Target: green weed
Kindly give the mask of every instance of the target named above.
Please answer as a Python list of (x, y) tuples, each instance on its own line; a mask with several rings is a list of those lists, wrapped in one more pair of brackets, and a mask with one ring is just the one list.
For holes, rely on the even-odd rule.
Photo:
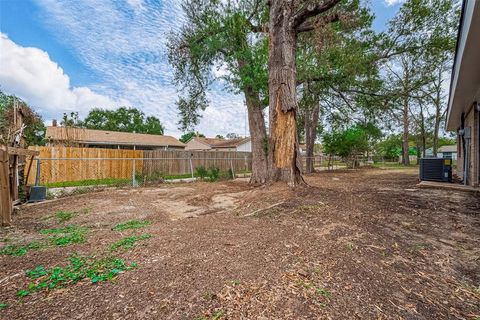
[(62, 267), (54, 267), (46, 270), (43, 266), (39, 266), (32, 270), (26, 271), (26, 276), (35, 281), (28, 285), (27, 289), (18, 290), (17, 295), (21, 297), (29, 295), (30, 293), (44, 289), (52, 289), (59, 288), (76, 283), (84, 279), (89, 279), (93, 283), (110, 280), (120, 273), (134, 268), (138, 265), (134, 263), (128, 265), (125, 261), (113, 256), (98, 258), (94, 256), (82, 256), (75, 254), (70, 257), (69, 265)]
[(61, 223), (71, 220), (74, 216), (78, 215), (78, 213), (77, 212), (59, 211), (55, 213), (55, 216), (58, 222)]
[(323, 288), (316, 288), (316, 293), (321, 295), (327, 298), (330, 298), (331, 297), (331, 293), (327, 290)]
[(26, 254), (27, 252), (31, 250), (35, 250), (39, 249), (43, 247), (42, 243), (41, 243), (37, 241), (33, 241), (25, 245), (15, 245), (13, 244), (7, 245), (0, 250), (0, 255), (22, 256)]
[(225, 313), (221, 310), (216, 312), (212, 315), (211, 320), (218, 320), (223, 317), (224, 314)]
[(8, 304), (4, 303), (0, 303), (0, 310), (4, 309), (8, 307)]
[(415, 245), (415, 250), (422, 251), (420, 250), (425, 250), (429, 248), (429, 245), (428, 244), (424, 244), (420, 243)]
[(76, 243), (83, 243), (85, 240), (85, 236), (88, 231), (88, 229), (84, 227), (76, 226), (78, 225), (68, 225), (68, 226), (61, 228), (44, 229), (39, 231), (42, 234), (51, 234), (52, 236), (48, 238), (51, 243), (57, 246), (65, 246)]
[(300, 285), (305, 288), (308, 289), (312, 287), (313, 285), (313, 284), (307, 281), (299, 281), (299, 285)]
[(115, 231), (121, 231), (129, 229), (132, 229), (141, 228), (150, 224), (151, 224), (151, 222), (147, 220), (132, 220), (125, 223), (121, 223), (116, 225), (112, 230)]
[(129, 249), (134, 247), (136, 242), (143, 240), (145, 240), (151, 238), (151, 234), (144, 234), (140, 236), (134, 236), (126, 237), (116, 242), (111, 246), (111, 251), (119, 249), (117, 248)]
[(239, 280), (232, 280), (231, 283), (235, 286), (240, 284), (242, 282)]

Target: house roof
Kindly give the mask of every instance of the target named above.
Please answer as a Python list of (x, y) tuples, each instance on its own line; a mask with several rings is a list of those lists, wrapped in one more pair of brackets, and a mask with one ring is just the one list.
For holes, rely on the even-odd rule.
[(480, 23), (480, 1), (472, 0), (464, 0), (463, 2), (459, 28), (458, 33), (456, 50), (451, 78), (449, 100), (446, 125), (447, 130), (454, 131), (460, 126), (461, 118), (461, 114), (467, 111), (473, 103), (480, 98), (480, 65), (478, 62), (478, 49), (480, 45), (480, 28), (477, 27)]
[(68, 141), (80, 143), (126, 145), (148, 146), (169, 147), (167, 146), (178, 147), (186, 147), (183, 143), (171, 136), (122, 132), (86, 129), (82, 128), (71, 128), (48, 126), (46, 132), (46, 138), (52, 141)]
[(208, 138), (200, 137), (194, 137), (195, 140), (211, 147), (212, 148), (232, 148), (237, 147), (249, 141), (250, 141), (250, 137), (243, 138), (229, 139)]
[(444, 153), (445, 152), (449, 152), (456, 153), (457, 151), (457, 145), (445, 145), (447, 146), (443, 146), (438, 149), (438, 152)]

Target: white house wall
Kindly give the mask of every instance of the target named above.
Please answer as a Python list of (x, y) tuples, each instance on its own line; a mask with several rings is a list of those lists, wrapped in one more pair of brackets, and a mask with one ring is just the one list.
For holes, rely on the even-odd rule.
[(252, 151), (251, 142), (252, 141), (247, 141), (247, 142), (242, 144), (237, 147), (236, 151), (241, 152), (250, 152)]

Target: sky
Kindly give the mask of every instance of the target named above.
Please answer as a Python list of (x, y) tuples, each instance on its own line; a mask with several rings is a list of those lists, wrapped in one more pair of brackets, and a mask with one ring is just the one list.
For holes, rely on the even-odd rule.
[[(0, 89), (9, 94), (14, 94), (23, 99), (41, 114), (46, 124), (50, 125), (52, 119), (61, 119), (63, 113), (78, 112), (81, 118), (85, 117), (92, 107), (112, 108), (123, 106), (133, 106), (139, 108), (147, 115), (153, 115), (159, 118), (164, 126), (166, 134), (178, 137), (182, 134), (177, 127), (178, 118), (175, 103), (178, 96), (173, 81), (173, 73), (166, 56), (166, 39), (169, 34), (184, 23), (180, 0), (0, 0)], [(248, 135), (244, 98), (229, 91), (222, 82), (213, 85), (208, 94), (210, 103), (196, 129), (208, 136), (232, 134)], [(374, 29), (378, 31), (384, 30), (387, 21), (394, 16), (403, 0), (370, 0), (369, 4), (375, 14)]]

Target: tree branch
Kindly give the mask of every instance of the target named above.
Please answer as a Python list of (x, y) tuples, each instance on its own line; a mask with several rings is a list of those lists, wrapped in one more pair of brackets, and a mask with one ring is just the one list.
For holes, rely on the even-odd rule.
[(310, 3), (305, 6), (298, 11), (293, 17), (293, 26), (295, 29), (301, 24), (307, 20), (308, 18), (316, 16), (325, 12), (329, 10), (339, 3), (342, 0), (326, 0), (321, 3)]
[(306, 32), (311, 31), (320, 26), (324, 26), (330, 23), (336, 22), (340, 20), (340, 17), (338, 13), (334, 13), (320, 18), (315, 20), (316, 21), (309, 20), (311, 21), (305, 21), (299, 25), (296, 29), (297, 33)]

